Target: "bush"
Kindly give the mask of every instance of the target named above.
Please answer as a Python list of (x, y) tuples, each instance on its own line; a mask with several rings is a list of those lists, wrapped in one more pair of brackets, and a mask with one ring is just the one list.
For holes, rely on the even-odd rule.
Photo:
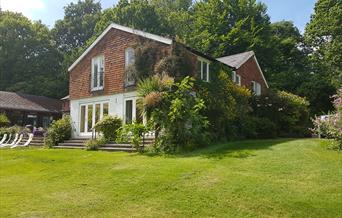
[(313, 120), (314, 128), (312, 129), (313, 133), (335, 140), (335, 143), (333, 143), (333, 148), (339, 149), (342, 150), (342, 89), (339, 89), (336, 95), (333, 96), (334, 100), (333, 99), (333, 104), (335, 108), (335, 113), (330, 114), (324, 118), (317, 117)]
[(277, 127), (276, 124), (267, 118), (262, 117), (258, 117), (248, 116), (246, 119), (242, 120), (241, 126), (240, 129), (241, 136), (248, 138), (254, 139), (255, 138), (274, 138), (278, 135), (276, 135), (277, 131)]
[[(21, 127), (16, 125), (9, 127), (1, 127), (0, 130), (0, 137), (2, 138), (4, 134), (8, 134), (7, 135), (11, 134), (13, 135), (20, 132), (21, 131)], [(24, 129), (25, 131), (27, 130), (25, 129)]]
[(63, 118), (53, 122), (49, 128), (48, 129), (45, 139), (45, 145), (50, 148), (59, 144), (57, 143), (63, 142), (63, 141), (71, 138), (71, 132), (72, 130), (71, 125), (71, 121), (69, 116), (68, 116), (63, 117)]
[(117, 131), (122, 125), (122, 119), (116, 116), (112, 116), (106, 115), (108, 116), (104, 116), (103, 119), (96, 123), (94, 127), (96, 131), (100, 132), (102, 133), (104, 138), (109, 141), (115, 141), (117, 138)]
[(283, 91), (272, 91), (270, 90), (268, 94), (260, 96), (255, 96), (252, 100), (253, 113), (252, 114), (253, 116), (267, 118), (273, 122), (277, 127), (274, 134), (281, 137), (301, 137), (309, 135), (309, 129), (310, 125), (309, 118), (309, 104), (306, 99), (296, 95)]
[(141, 141), (144, 134), (148, 132), (148, 128), (142, 124), (140, 123), (135, 123), (131, 124), (127, 124), (121, 127), (118, 131), (118, 141), (121, 142), (128, 142), (132, 144), (138, 151), (142, 151)]
[(10, 125), (10, 121), (6, 115), (7, 114), (1, 113), (0, 114), (0, 127), (5, 127)]

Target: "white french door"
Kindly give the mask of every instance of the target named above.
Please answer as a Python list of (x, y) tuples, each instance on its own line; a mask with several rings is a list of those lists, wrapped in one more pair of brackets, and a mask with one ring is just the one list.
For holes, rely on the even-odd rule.
[(82, 104), (80, 106), (80, 120), (79, 125), (80, 135), (90, 135), (92, 131), (92, 129), (97, 122), (103, 118), (103, 116), (108, 115), (109, 109), (109, 103), (107, 102), (94, 102), (96, 103), (92, 103)]
[(127, 98), (125, 99), (124, 118), (124, 123), (127, 124), (132, 124), (134, 120), (135, 121), (137, 122), (141, 122), (143, 121), (141, 113), (139, 110), (138, 106), (137, 106), (139, 98)]

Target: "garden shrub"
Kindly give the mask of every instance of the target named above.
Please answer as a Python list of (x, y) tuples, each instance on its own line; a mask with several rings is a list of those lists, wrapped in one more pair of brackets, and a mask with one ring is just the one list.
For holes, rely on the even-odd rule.
[(337, 94), (333, 96), (333, 103), (335, 110), (335, 112), (330, 114), (324, 119), (320, 118), (321, 117), (316, 117), (313, 121), (314, 128), (312, 129), (313, 133), (335, 140), (335, 143), (333, 143), (332, 147), (338, 149), (342, 150), (342, 89), (337, 90)]
[(275, 138), (277, 135), (277, 128), (276, 124), (269, 119), (264, 117), (260, 117), (248, 116), (244, 118), (246, 119), (241, 120), (240, 127), (240, 136), (243, 137), (252, 139), (259, 138)]
[(127, 124), (122, 126), (118, 131), (118, 141), (120, 142), (127, 143), (127, 142), (132, 144), (138, 151), (142, 151), (142, 136), (150, 130), (144, 124), (140, 123), (134, 123), (132, 124)]
[[(198, 145), (205, 142), (206, 133), (204, 131), (208, 125), (206, 117), (202, 115), (203, 110), (205, 107), (204, 102), (201, 98), (197, 97), (194, 91), (194, 79), (190, 77), (185, 77), (182, 81), (171, 86), (172, 82), (158, 82), (159, 86), (151, 89), (145, 83), (150, 83), (151, 78), (141, 82), (138, 86), (138, 93), (143, 99), (143, 111), (149, 114), (149, 119), (152, 123), (155, 131), (157, 143), (162, 151), (166, 151), (165, 148), (172, 147), (172, 149), (166, 149), (174, 151), (180, 148), (190, 147)], [(158, 103), (150, 104), (155, 101), (148, 100), (152, 93), (155, 97), (157, 95)], [(163, 81), (161, 76), (153, 78), (156, 80)], [(154, 94), (158, 91), (158, 95)], [(161, 135), (158, 134), (162, 131)]]
[(117, 138), (117, 131), (122, 125), (122, 119), (116, 116), (112, 116), (106, 115), (99, 121), (95, 124), (94, 129), (97, 131), (102, 133), (104, 138), (109, 141), (115, 141)]
[(8, 118), (5, 113), (0, 113), (0, 127), (5, 127), (10, 125), (10, 120)]
[[(14, 125), (15, 126), (7, 127), (1, 127), (0, 130), (0, 137), (2, 138), (4, 134), (8, 134), (7, 135), (11, 134), (13, 135), (20, 132), (22, 128), (20, 126)], [(28, 131), (25, 128), (23, 129), (26, 131)]]
[(48, 129), (45, 139), (45, 145), (50, 148), (59, 144), (57, 143), (63, 142), (63, 141), (71, 138), (71, 133), (72, 129), (71, 125), (71, 121), (69, 116), (68, 116), (63, 117), (63, 118), (53, 122)]
[(231, 80), (228, 71), (220, 70), (217, 78), (213, 77), (210, 83), (198, 81), (196, 88), (197, 95), (204, 100), (206, 107), (204, 111), (205, 116), (208, 117), (209, 125), (208, 131), (209, 131), (211, 140), (216, 141), (221, 140), (225, 140), (239, 137), (238, 128), (236, 125), (242, 121), (247, 115), (250, 112), (251, 108), (249, 104), (249, 100), (251, 95), (249, 90), (243, 87), (235, 85)]
[(109, 142), (108, 141), (106, 138), (102, 137), (101, 137), (97, 139), (91, 139), (87, 141), (86, 140), (85, 147), (86, 145), (86, 150), (91, 150), (93, 151), (98, 150), (98, 149), (100, 146), (105, 144)]
[(273, 122), (278, 128), (274, 129), (276, 135), (282, 137), (301, 137), (309, 135), (309, 129), (310, 125), (309, 120), (309, 104), (306, 99), (296, 95), (283, 91), (274, 91), (270, 90), (268, 94), (260, 96), (255, 96), (252, 100), (253, 113), (252, 114), (253, 116), (267, 118)]

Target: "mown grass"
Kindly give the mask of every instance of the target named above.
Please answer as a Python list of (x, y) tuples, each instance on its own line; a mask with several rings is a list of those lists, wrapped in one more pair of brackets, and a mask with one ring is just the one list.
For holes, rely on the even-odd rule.
[(342, 152), (332, 151), (325, 148), (327, 141), (315, 139), (278, 139), (234, 142), (210, 147), (181, 155), (161, 156), (154, 156), (124, 153), (95, 152), (76, 150), (54, 150), (40, 149), (0, 150), (0, 217), (342, 217)]

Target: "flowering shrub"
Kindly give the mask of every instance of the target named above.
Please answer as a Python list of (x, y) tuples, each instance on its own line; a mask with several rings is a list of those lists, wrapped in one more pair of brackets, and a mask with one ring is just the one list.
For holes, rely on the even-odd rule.
[(1, 113), (0, 114), (0, 127), (4, 127), (9, 125), (10, 123), (10, 121), (6, 115), (7, 114)]
[(339, 89), (336, 95), (333, 96), (333, 104), (336, 110), (335, 113), (330, 114), (326, 116), (316, 117), (313, 121), (314, 127), (312, 130), (314, 133), (324, 137), (330, 138), (335, 140), (336, 144), (335, 148), (342, 150), (342, 89)]

